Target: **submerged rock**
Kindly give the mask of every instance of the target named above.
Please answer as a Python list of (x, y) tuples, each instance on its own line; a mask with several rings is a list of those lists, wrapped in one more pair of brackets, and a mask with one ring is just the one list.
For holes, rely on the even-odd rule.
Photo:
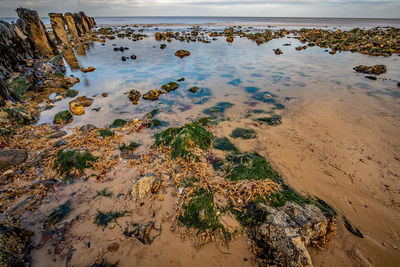
[(274, 50), (274, 53), (277, 55), (283, 54), (283, 52), (278, 48)]
[(4, 169), (8, 169), (14, 166), (22, 163), (27, 159), (28, 155), (26, 150), (18, 149), (0, 149), (0, 170)]
[(154, 89), (148, 92), (143, 95), (143, 99), (148, 100), (149, 100), (153, 101), (158, 100), (159, 96), (163, 93), (158, 89)]
[(378, 75), (384, 73), (386, 73), (387, 70), (385, 65), (374, 65), (372, 66), (360, 65), (353, 68), (356, 72), (370, 74), (374, 74)]
[(183, 58), (190, 55), (190, 52), (182, 49), (177, 51), (176, 50), (175, 56), (182, 58)]
[(195, 86), (188, 89), (188, 91), (192, 93), (196, 93), (199, 88)]
[(306, 246), (318, 241), (328, 233), (329, 229), (328, 225), (329, 221), (319, 208), (313, 205), (309, 205), (301, 206), (293, 202), (287, 202), (285, 206), (278, 208), (274, 208), (264, 205), (260, 208), (268, 213), (265, 221), (258, 229), (257, 235), (259, 243), (264, 243), (267, 247), (264, 249), (277, 251), (280, 263), (284, 266), (312, 266), (312, 261)]
[(129, 237), (135, 236), (139, 241), (146, 245), (150, 245), (157, 236), (160, 235), (161, 230), (156, 229), (154, 226), (154, 222), (149, 222), (141, 224), (135, 223), (129, 222), (131, 223), (128, 223), (124, 231), (124, 235), (125, 235)]
[(131, 104), (137, 105), (139, 100), (141, 96), (141, 93), (138, 91), (133, 89), (129, 92), (128, 96), (129, 100), (133, 103)]
[(137, 200), (143, 198), (152, 188), (155, 182), (156, 178), (154, 174), (150, 174), (146, 176), (145, 176), (134, 182), (131, 192), (131, 196), (135, 198)]
[(92, 105), (93, 101), (94, 100), (85, 96), (82, 96), (75, 99), (76, 100), (71, 101), (71, 103), (74, 102), (78, 104), (78, 105), (82, 105), (84, 107), (88, 107)]

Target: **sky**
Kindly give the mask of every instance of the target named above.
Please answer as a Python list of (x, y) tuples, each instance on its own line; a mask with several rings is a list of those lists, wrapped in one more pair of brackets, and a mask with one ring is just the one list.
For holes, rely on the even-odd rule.
[(94, 16), (233, 16), (278, 17), (345, 17), (368, 18), (400, 18), (400, 0), (286, 0), (0, 0), (0, 17), (16, 17), (15, 9), (20, 6), (36, 10), (38, 11), (40, 16), (46, 16), (50, 12), (73, 12), (84, 10), (87, 15)]

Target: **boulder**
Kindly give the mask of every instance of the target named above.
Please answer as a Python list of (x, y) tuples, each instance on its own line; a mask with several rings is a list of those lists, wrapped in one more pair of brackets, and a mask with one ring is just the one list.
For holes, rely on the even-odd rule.
[(131, 196), (137, 200), (141, 199), (142, 198), (149, 192), (150, 192), (155, 182), (156, 178), (154, 174), (150, 174), (146, 176), (145, 176), (134, 182), (131, 192)]
[(28, 155), (27, 151), (26, 150), (18, 149), (0, 149), (0, 170), (12, 168), (10, 167), (23, 163), (27, 159)]
[(72, 122), (73, 121), (73, 117), (70, 111), (66, 110), (59, 112), (54, 116), (53, 121), (54, 124), (67, 124)]
[(176, 50), (175, 56), (182, 58), (190, 55), (190, 52), (182, 49), (177, 51)]
[(76, 102), (73, 101), (69, 103), (69, 109), (73, 115), (84, 115), (85, 113), (84, 107), (80, 104)]
[(265, 206), (261, 207), (268, 214), (264, 223), (258, 227), (258, 235), (260, 243), (266, 244), (268, 250), (272, 250), (277, 251), (279, 257), (279, 262), (284, 266), (312, 266), (311, 258), (306, 246), (311, 244), (317, 241), (328, 233), (329, 229), (329, 219), (324, 215), (320, 209), (313, 205), (307, 205), (301, 206), (293, 202), (287, 202), (284, 207), (276, 208)]

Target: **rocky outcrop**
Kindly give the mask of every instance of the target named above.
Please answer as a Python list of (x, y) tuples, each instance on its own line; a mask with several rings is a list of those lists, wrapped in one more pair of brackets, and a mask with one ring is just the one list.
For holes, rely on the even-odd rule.
[(81, 18), (82, 24), (85, 31), (85, 33), (89, 32), (91, 28), (89, 25), (89, 23), (87, 17), (84, 12), (80, 11), (82, 12), (79, 12), (79, 14)]
[(287, 266), (312, 266), (311, 258), (306, 246), (317, 243), (326, 236), (330, 230), (330, 221), (319, 208), (313, 205), (306, 205), (302, 206), (292, 202), (287, 202), (285, 206), (279, 208), (275, 208), (263, 205), (261, 209), (268, 214), (264, 223), (258, 227), (256, 238), (258, 244), (262, 244), (263, 250), (276, 255), (268, 255), (278, 261), (278, 265)]
[[(44, 25), (40, 19), (38, 14), (36, 11), (23, 8), (18, 8), (17, 13), (20, 18), (17, 22), (17, 24), (24, 33), (32, 44), (37, 54), (42, 54), (46, 57), (50, 57), (56, 55), (56, 46), (50, 38), (48, 34)], [(35, 55), (41, 59), (42, 55)]]
[(84, 36), (86, 32), (86, 28), (85, 30), (82, 20), (82, 19), (79, 13), (76, 13), (72, 14), (75, 24), (78, 34), (80, 37)]
[(58, 43), (63, 45), (65, 46), (69, 46), (70, 42), (68, 36), (65, 26), (65, 21), (63, 15), (60, 13), (49, 13), (50, 20), (53, 30), (55, 36)]
[(72, 38), (77, 38), (79, 37), (78, 30), (76, 26), (74, 18), (72, 14), (70, 13), (66, 13), (64, 17), (70, 34)]

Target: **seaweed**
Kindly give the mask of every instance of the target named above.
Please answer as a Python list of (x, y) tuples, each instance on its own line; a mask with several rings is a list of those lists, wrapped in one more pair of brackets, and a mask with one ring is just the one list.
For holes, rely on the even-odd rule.
[(92, 167), (92, 163), (96, 161), (98, 157), (94, 157), (90, 152), (86, 150), (75, 149), (73, 150), (69, 150), (64, 152), (64, 150), (60, 150), (57, 154), (57, 158), (54, 164), (53, 168), (58, 170), (59, 174), (65, 174), (69, 175), (72, 169), (76, 169), (77, 170), (82, 171), (86, 168)]
[(152, 119), (150, 123), (150, 127), (153, 128), (157, 127), (162, 125), (162, 122), (160, 120), (156, 119)]
[(213, 115), (214, 117), (217, 115), (223, 115), (226, 109), (232, 107), (234, 104), (227, 102), (220, 102), (216, 104), (216, 105), (209, 108), (203, 110), (203, 114), (204, 113), (208, 115)]
[(256, 131), (254, 129), (236, 128), (232, 131), (231, 136), (231, 137), (235, 138), (239, 138), (239, 137), (244, 139), (248, 139), (255, 138), (256, 136)]
[(258, 92), (252, 95), (251, 98), (255, 100), (261, 101), (265, 103), (275, 103), (275, 99), (277, 96), (267, 91), (263, 91), (265, 92)]
[(233, 208), (233, 206), (228, 206), (230, 212), (234, 215), (236, 219), (242, 227), (248, 227), (248, 229), (252, 229), (265, 221), (268, 215), (268, 212), (261, 208), (260, 209), (257, 202), (250, 202), (244, 207), (245, 211), (246, 212), (241, 212)]
[(113, 133), (111, 130), (107, 129), (99, 129), (98, 131), (101, 137), (104, 138), (109, 137), (114, 135), (114, 131)]
[(26, 92), (28, 88), (28, 86), (25, 79), (23, 78), (18, 78), (14, 80), (7, 86), (12, 89), (13, 93), (19, 96), (20, 96)]
[(71, 210), (71, 203), (69, 199), (67, 202), (61, 205), (52, 211), (46, 218), (43, 225), (44, 229), (48, 229), (52, 226), (63, 220), (69, 214)]
[(73, 117), (70, 111), (69, 110), (66, 110), (59, 112), (56, 114), (55, 115), (53, 121), (54, 124), (65, 124), (69, 123), (73, 121)]
[(113, 194), (111, 190), (110, 192), (108, 187), (107, 187), (103, 189), (98, 191), (97, 192), (94, 198), (101, 197), (107, 197), (111, 198)]
[(226, 158), (226, 162), (224, 167), (226, 172), (226, 178), (230, 180), (236, 181), (243, 180), (255, 180), (270, 179), (276, 182), (281, 182), (281, 179), (278, 173), (273, 170), (268, 163), (263, 157), (256, 153), (242, 153), (244, 154), (233, 153)]
[(108, 127), (111, 128), (119, 128), (124, 126), (127, 122), (126, 120), (121, 119), (118, 119), (114, 120), (112, 124)]
[(224, 151), (229, 151), (238, 152), (238, 150), (236, 146), (226, 137), (222, 137), (224, 138), (214, 138), (213, 143), (214, 141), (214, 148)]
[(185, 126), (177, 128), (172, 127), (165, 130), (155, 135), (156, 140), (155, 141), (154, 146), (160, 146), (169, 147), (173, 149), (171, 155), (174, 159), (179, 157), (186, 158), (195, 156), (188, 150), (191, 148), (198, 147), (201, 149), (205, 150), (209, 149), (212, 145), (212, 135), (209, 131), (204, 128), (197, 122), (194, 122), (183, 125)]
[(273, 115), (275, 116), (267, 117), (257, 118), (256, 120), (260, 122), (263, 122), (271, 126), (276, 126), (282, 123), (281, 118), (281, 116), (277, 115)]
[(141, 145), (135, 142), (130, 142), (129, 145), (123, 144), (120, 148), (121, 152), (123, 150), (135, 151), (134, 150), (140, 146)]
[(274, 108), (280, 110), (284, 109), (285, 107), (283, 104), (279, 103), (274, 103)]
[(151, 118), (152, 118), (158, 114), (159, 114), (160, 110), (159, 112), (159, 109), (153, 109), (152, 111), (146, 114), (146, 117)]
[[(118, 218), (123, 217), (129, 212), (127, 211), (121, 211), (123, 212), (113, 211), (105, 212), (97, 211), (97, 213), (94, 222), (97, 226), (101, 226), (103, 230), (110, 224), (114, 222), (116, 224), (118, 224), (117, 221)], [(113, 227), (115, 226), (111, 227), (109, 228), (115, 228)]]
[(224, 237), (228, 240), (230, 240), (230, 234), (219, 221), (221, 215), (217, 213), (217, 208), (214, 202), (213, 196), (212, 192), (205, 191), (204, 189), (199, 189), (192, 198), (189, 203), (183, 205), (182, 208), (185, 211), (177, 219), (188, 228), (194, 228), (199, 230), (198, 234), (199, 233), (207, 231), (213, 232), (218, 230), (222, 230)]

